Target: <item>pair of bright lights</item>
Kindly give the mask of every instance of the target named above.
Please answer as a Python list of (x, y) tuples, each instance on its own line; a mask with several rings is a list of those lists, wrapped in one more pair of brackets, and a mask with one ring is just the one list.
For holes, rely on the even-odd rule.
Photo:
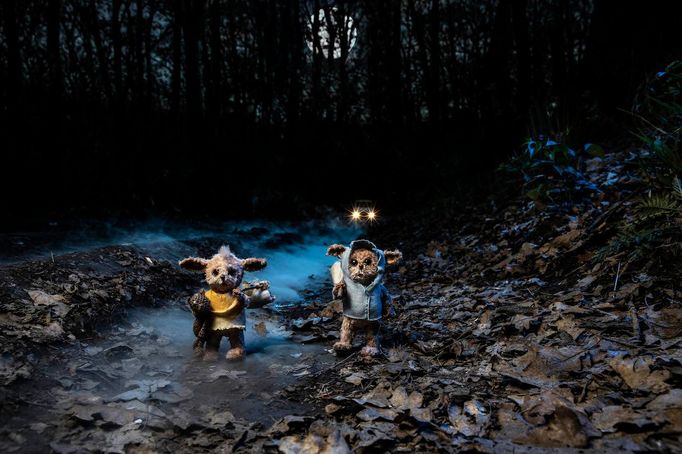
[(357, 209), (353, 209), (350, 216), (352, 220), (357, 221), (361, 220), (363, 218), (363, 214), (369, 221), (373, 221), (377, 219), (377, 213), (373, 210), (369, 210), (364, 213)]

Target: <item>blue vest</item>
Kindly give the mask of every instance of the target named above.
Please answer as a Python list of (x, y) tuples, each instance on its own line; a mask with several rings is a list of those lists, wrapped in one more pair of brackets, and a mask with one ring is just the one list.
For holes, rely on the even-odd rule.
[[(343, 274), (343, 278), (346, 288), (345, 294), (343, 300), (343, 310), (344, 316), (355, 319), (370, 320), (379, 320), (382, 316), (382, 297), (387, 294), (387, 290), (383, 284), (383, 280), (385, 268), (385, 258), (383, 252), (377, 248), (374, 244), (366, 240), (357, 240), (350, 243), (350, 247), (345, 250), (341, 257), (341, 267)], [(366, 287), (352, 280), (348, 269), (349, 265), (349, 257), (354, 249), (370, 249), (376, 254), (379, 259), (378, 266), (378, 273), (374, 281)]]

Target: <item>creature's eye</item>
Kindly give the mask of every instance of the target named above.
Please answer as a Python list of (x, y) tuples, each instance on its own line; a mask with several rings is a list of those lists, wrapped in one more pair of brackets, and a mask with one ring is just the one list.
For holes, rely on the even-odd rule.
[(355, 266), (359, 263), (358, 262), (356, 259), (352, 259), (351, 261), (351, 265), (354, 266)]
[(231, 267), (228, 269), (228, 273), (230, 276), (234, 276), (236, 273), (236, 269)]
[(213, 276), (218, 276), (219, 272), (219, 270), (218, 269), (214, 269), (212, 272)]
[(373, 261), (369, 258), (367, 258), (364, 260), (364, 264), (366, 265), (370, 265), (372, 262)]

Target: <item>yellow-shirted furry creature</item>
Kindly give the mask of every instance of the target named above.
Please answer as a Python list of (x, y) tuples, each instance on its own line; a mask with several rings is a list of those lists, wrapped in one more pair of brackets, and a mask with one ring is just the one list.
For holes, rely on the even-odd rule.
[[(189, 306), (195, 317), (193, 329), (197, 338), (193, 347), (196, 356), (202, 356), (206, 360), (213, 360), (217, 358), (221, 339), (226, 336), (231, 344), (226, 356), (227, 361), (242, 359), (245, 353), (244, 332), (246, 325), (245, 309), (250, 303), (248, 294), (240, 290), (244, 272), (258, 271), (266, 267), (267, 259), (259, 258), (238, 259), (230, 250), (228, 246), (224, 246), (210, 259), (191, 257), (178, 262), (181, 267), (191, 271), (204, 272), (206, 281), (210, 289), (192, 295), (189, 299)], [(267, 282), (264, 281), (248, 290), (258, 289), (257, 298), (267, 298), (269, 303), (275, 299), (269, 295)]]

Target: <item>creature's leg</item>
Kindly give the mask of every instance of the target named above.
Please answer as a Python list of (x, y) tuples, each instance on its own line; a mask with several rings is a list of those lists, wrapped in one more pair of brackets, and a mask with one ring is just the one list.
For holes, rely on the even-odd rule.
[(365, 326), (366, 332), (366, 346), (361, 350), (361, 354), (365, 356), (378, 356), (380, 353), (380, 338), (379, 334), (380, 322), (378, 321), (368, 321)]
[(209, 361), (217, 360), (220, 343), (223, 336), (217, 332), (209, 332), (207, 335), (206, 345), (206, 349), (204, 354), (203, 359)]
[(245, 353), (244, 346), (244, 331), (241, 329), (230, 329), (227, 333), (230, 343), (231, 347), (229, 351), (227, 352), (226, 357), (227, 360), (236, 360), (243, 359)]
[(340, 332), (340, 340), (335, 343), (333, 347), (335, 351), (340, 352), (349, 350), (352, 348), (352, 344), (354, 324), (354, 320), (348, 317), (344, 316), (343, 319)]
[(193, 353), (194, 357), (202, 357), (204, 353), (204, 351), (205, 339), (199, 338), (198, 338), (194, 341), (193, 346)]
[(193, 325), (193, 332), (197, 338), (193, 344), (193, 353), (195, 357), (201, 357), (204, 353), (204, 346), (206, 342), (205, 335), (205, 329), (202, 334), (202, 330), (204, 322), (198, 319), (195, 319)]

